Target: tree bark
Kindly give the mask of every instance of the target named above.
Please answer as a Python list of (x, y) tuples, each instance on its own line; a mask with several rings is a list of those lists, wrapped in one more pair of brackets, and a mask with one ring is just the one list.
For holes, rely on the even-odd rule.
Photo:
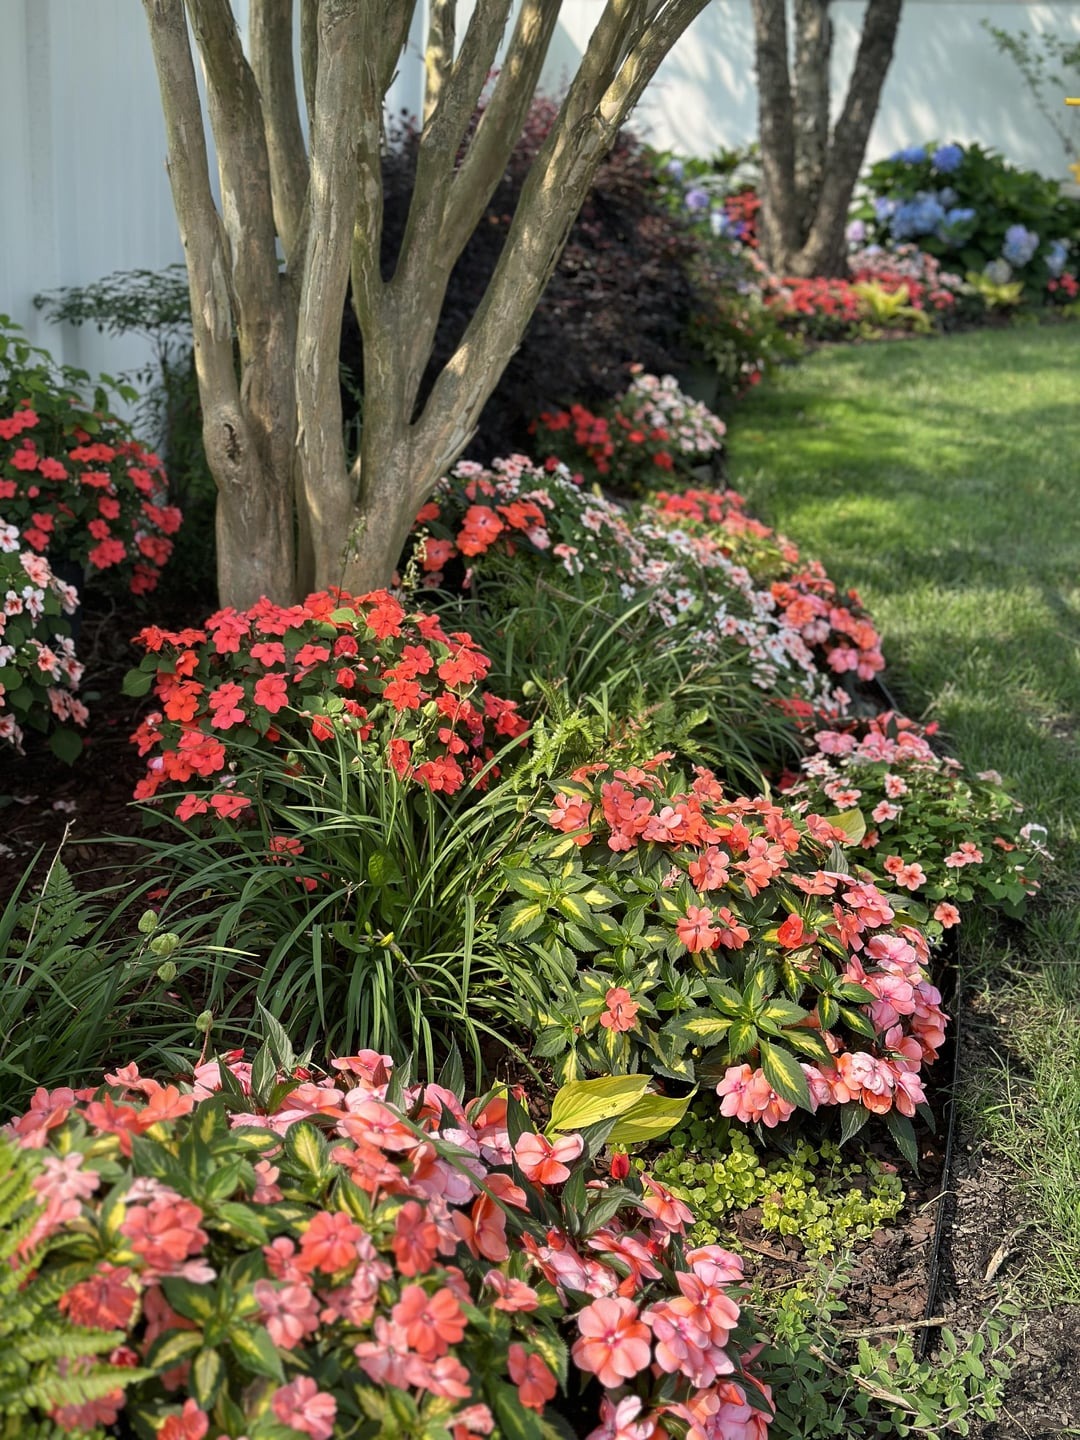
[(829, 65), (831, 50), (829, 0), (795, 0), (794, 86), (788, 64), (785, 0), (753, 0), (759, 93), (759, 118), (763, 181), (759, 227), (762, 256), (776, 273), (800, 276), (843, 274), (845, 267), (845, 232), (848, 210), (895, 45), (903, 0), (869, 0), (855, 64), (842, 113), (829, 136)]
[[(601, 159), (662, 58), (708, 0), (607, 0), (563, 105), (528, 177), (493, 279), (456, 352), (437, 378), (420, 414), (416, 406), (451, 271), (494, 192), (522, 127), (561, 8), (558, 0), (521, 0), (501, 71), (478, 124), (469, 130), (512, 9), (511, 0), (475, 5), (463, 38), (456, 40), (456, 0), (432, 0), (417, 184), (402, 250), (389, 280), (380, 273), (382, 104), (408, 35), (416, 0), (300, 0), (301, 66), (310, 155), (305, 155), (292, 57), (293, 0), (260, 0), (251, 25), (251, 62), (245, 55), (229, 0), (185, 0), (207, 80), (208, 107), (219, 161), (221, 211), (215, 207), (183, 0), (144, 0), (165, 112), (170, 179), (188, 266), (207, 456), (218, 485), (219, 579), (222, 603), (242, 607), (264, 594), (287, 601), (311, 585), (368, 590), (388, 584), (417, 509), (462, 450), (522, 335)], [(365, 388), (361, 454), (350, 472), (344, 452), (338, 373), (342, 308), (350, 277), (364, 350)]]

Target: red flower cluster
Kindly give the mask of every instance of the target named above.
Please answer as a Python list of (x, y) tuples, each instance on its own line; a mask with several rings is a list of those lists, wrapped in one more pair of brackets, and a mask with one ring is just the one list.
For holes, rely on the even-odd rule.
[(1047, 291), (1055, 303), (1067, 304), (1075, 300), (1080, 291), (1080, 283), (1072, 273), (1065, 271), (1059, 277), (1049, 279), (1047, 283)]
[(753, 188), (747, 188), (726, 197), (723, 203), (724, 212), (730, 221), (736, 236), (741, 243), (755, 249), (758, 245), (757, 228), (757, 215), (761, 205), (761, 199)]
[(369, 742), (398, 776), (450, 795), (472, 780), (482, 787), (498, 767), (490, 767), (497, 743), (520, 736), (528, 728), (515, 703), (477, 689), (491, 665), (466, 632), (445, 633), (435, 614), (407, 612), (394, 596), (383, 590), (359, 598), (333, 590), (310, 595), (302, 604), (284, 608), (264, 599), (247, 611), (223, 610), (210, 617), (202, 628), (171, 632), (148, 626), (135, 639), (148, 652), (129, 687), (138, 693), (152, 685), (163, 707), (146, 718), (131, 739), (148, 760), (148, 774), (136, 787), (136, 799), (150, 799), (164, 787), (189, 785), (194, 778), (210, 782), (223, 775), (223, 783), (209, 795), (187, 790), (175, 811), (181, 819), (208, 814), (231, 820), (252, 805), (242, 788), (242, 746), (274, 746), (286, 728), (298, 724), (319, 743), (348, 732), (360, 746)]
[(819, 338), (846, 332), (860, 320), (860, 302), (850, 283), (843, 279), (785, 277), (777, 279), (779, 290), (764, 296), (766, 305), (776, 310), (795, 327)]
[(167, 481), (161, 459), (128, 436), (118, 422), (92, 417), (73, 408), (62, 425), (41, 416), (25, 401), (10, 414), (0, 417), (0, 501), (5, 519), (17, 524), (27, 545), (53, 559), (70, 559), (97, 572), (121, 566), (135, 595), (153, 591), (174, 546), (170, 538), (182, 523), (181, 511), (168, 503)]
[(907, 293), (907, 304), (917, 311), (932, 310), (943, 313), (956, 307), (956, 297), (953, 292), (940, 286), (930, 285), (919, 279), (898, 274), (891, 270), (878, 268), (872, 265), (864, 265), (852, 270), (852, 284), (873, 284), (892, 295), (903, 288)]

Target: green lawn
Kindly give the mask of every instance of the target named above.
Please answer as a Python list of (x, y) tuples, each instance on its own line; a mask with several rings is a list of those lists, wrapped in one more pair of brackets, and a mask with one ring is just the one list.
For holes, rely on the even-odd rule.
[(1051, 1236), (1045, 1277), (1061, 1295), (1080, 1299), (1080, 669), (1080, 326), (1053, 326), (821, 350), (740, 404), (729, 434), (731, 482), (763, 517), (825, 563), (834, 580), (858, 588), (883, 633), (889, 683), (912, 715), (939, 720), (952, 750), (974, 769), (997, 768), (1033, 819), (1048, 826), (1056, 862), (1026, 928), (996, 931), (975, 923), (963, 935), (969, 982), (1007, 1060), (1007, 1078), (988, 1070), (966, 1101), (978, 1104), (987, 1134), (1020, 1165)]

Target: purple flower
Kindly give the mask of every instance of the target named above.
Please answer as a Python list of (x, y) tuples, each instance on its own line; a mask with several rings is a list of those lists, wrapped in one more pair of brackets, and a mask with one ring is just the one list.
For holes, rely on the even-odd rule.
[(1032, 259), (1039, 246), (1039, 237), (1036, 232), (1027, 230), (1021, 223), (1009, 227), (1005, 234), (1002, 252), (1004, 259), (1015, 267), (1022, 267)]
[(707, 192), (699, 187), (695, 187), (686, 192), (685, 201), (687, 208), (693, 211), (698, 211), (709, 208), (710, 198)]
[(860, 218), (850, 222), (846, 229), (846, 238), (849, 244), (854, 245), (862, 245), (866, 239), (866, 227), (864, 222)]

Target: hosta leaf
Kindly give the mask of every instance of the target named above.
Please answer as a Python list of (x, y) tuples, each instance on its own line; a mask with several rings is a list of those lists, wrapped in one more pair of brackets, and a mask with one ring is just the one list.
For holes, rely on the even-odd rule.
[(830, 824), (844, 832), (849, 843), (857, 845), (862, 841), (866, 834), (867, 828), (865, 817), (859, 809), (855, 808), (822, 817)]
[(644, 1095), (623, 1115), (617, 1120), (609, 1138), (610, 1143), (625, 1145), (656, 1140), (671, 1131), (680, 1123), (693, 1097), (692, 1093), (684, 1097), (671, 1097), (648, 1094)]
[(648, 1076), (606, 1076), (592, 1080), (572, 1081), (561, 1088), (553, 1100), (549, 1128), (553, 1130), (570, 1131), (624, 1115), (644, 1093), (648, 1083)]

